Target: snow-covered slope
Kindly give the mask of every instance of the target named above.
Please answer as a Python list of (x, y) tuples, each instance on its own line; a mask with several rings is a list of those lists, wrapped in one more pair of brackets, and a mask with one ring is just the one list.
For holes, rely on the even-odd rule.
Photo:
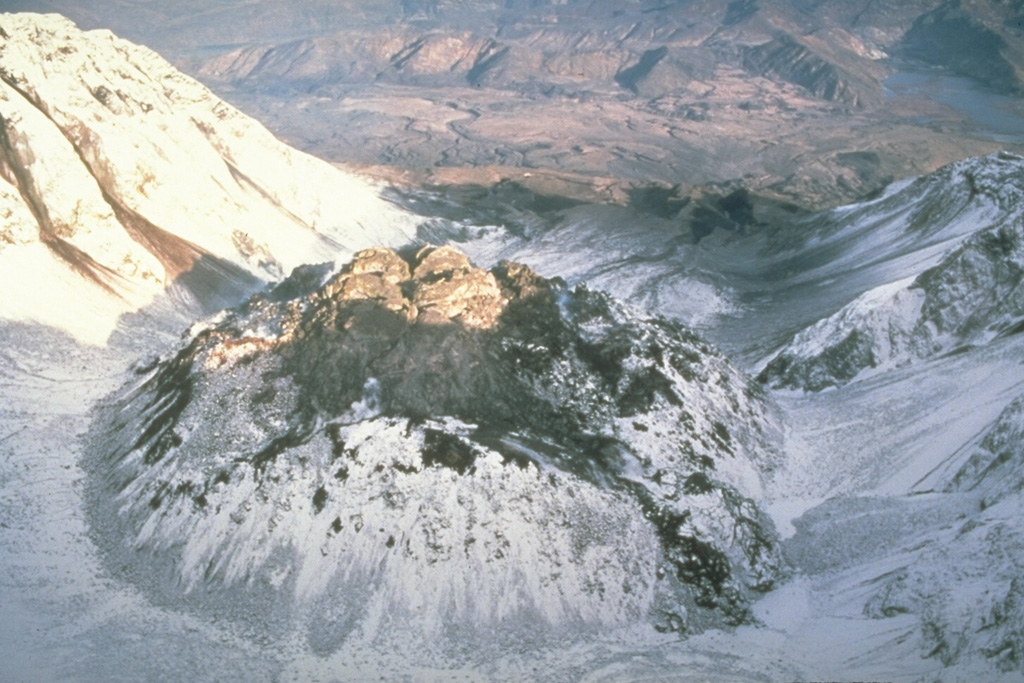
[(380, 197), (376, 187), (279, 143), (268, 131), (177, 71), (150, 50), (123, 41), (104, 31), (83, 32), (58, 15), (0, 14), (0, 298), (0, 317), (53, 324), (91, 342), (104, 342), (119, 315), (139, 308), (175, 281), (184, 285), (182, 293), (191, 303), (211, 299), (220, 290), (244, 293), (261, 280), (279, 279), (299, 264), (327, 260), (376, 243), (404, 244), (413, 228), (410, 218)]
[(843, 272), (870, 270), (883, 263), (905, 270), (929, 259), (935, 260), (963, 238), (983, 228), (1011, 222), (1024, 211), (1024, 161), (1019, 156), (1003, 152), (984, 157), (968, 159), (951, 164), (933, 173), (894, 183), (878, 198), (819, 213), (780, 233), (775, 243), (776, 258), (765, 258), (763, 265), (792, 280), (807, 281), (832, 278)]
[(974, 491), (983, 494), (982, 506), (988, 507), (1008, 496), (1020, 493), (1024, 488), (1024, 395), (1013, 400), (987, 430), (975, 441), (969, 444), (957, 455), (961, 456), (955, 461), (959, 466), (955, 474), (945, 482), (945, 489), (956, 491)]
[(878, 581), (864, 609), (869, 616), (879, 619), (909, 613), (920, 619), (926, 652), (948, 665), (975, 658), (989, 661), (998, 671), (1019, 676), (1024, 669), (1024, 535), (1019, 523), (1024, 508), (1024, 449), (1024, 397), (1016, 398), (989, 427), (954, 452), (950, 458), (917, 485), (923, 491), (933, 486), (949, 497), (962, 497), (971, 503), (956, 521), (917, 538), (919, 553)]
[(867, 302), (852, 307), (852, 313), (872, 308), (901, 282), (937, 265), (970, 236), (987, 228), (1013, 228), (1024, 212), (1024, 162), (1014, 154), (1004, 153), (957, 162), (928, 175), (896, 182), (880, 197), (831, 210), (806, 215), (775, 206), (757, 208), (756, 223), (717, 229), (697, 242), (692, 230), (695, 213), (664, 217), (632, 207), (572, 203), (534, 194), (510, 181), (474, 194), (464, 190), (408, 192), (404, 205), (425, 215), (421, 235), (428, 241), (453, 241), (482, 263), (504, 258), (528, 262), (544, 274), (561, 276), (574, 283), (584, 281), (642, 309), (655, 310), (693, 326), (740, 362), (761, 365), (802, 331), (866, 294)]
[(92, 437), (93, 522), (113, 562), (150, 591), (206, 609), (223, 598), (248, 622), (266, 623), (300, 610), (312, 646), (329, 652), (351, 637), (376, 642), (405, 638), (449, 649), (507, 638), (533, 642), (638, 622), (683, 631), (749, 620), (749, 599), (776, 584), (783, 570), (773, 526), (757, 505), (764, 476), (778, 465), (776, 409), (753, 382), (705, 343), (675, 323), (633, 316), (604, 295), (541, 278), (524, 266), (504, 263), (490, 271), (473, 268), (454, 248), (425, 248), (404, 258), (388, 250), (370, 249), (322, 286), (320, 272), (309, 268), (212, 325), (198, 327), (180, 351), (145, 369), (98, 418)]
[[(785, 473), (768, 486), (781, 499), (767, 503), (777, 510), (806, 507), (808, 511), (793, 521), (795, 532), (784, 548), (796, 570), (850, 593), (849, 606), (870, 628), (902, 630), (908, 618), (913, 627), (884, 646), (895, 650), (896, 641), (911, 643), (920, 656), (940, 662), (949, 679), (991, 678), (1000, 673), (1019, 680), (1024, 654), (1020, 577), (1024, 545), (1020, 529), (1022, 404), (1021, 321), (1024, 316), (1024, 230), (1021, 219), (1024, 158), (1003, 154), (965, 161), (892, 190), (881, 202), (909, 199), (907, 220), (879, 224), (878, 239), (862, 243), (863, 228), (846, 227), (855, 240), (833, 262), (846, 263), (846, 253), (876, 246), (847, 268), (838, 268), (822, 288), (856, 293), (857, 286), (881, 275), (889, 277), (797, 334), (767, 365), (759, 379), (778, 387), (803, 389), (813, 393), (790, 394), (782, 401), (790, 424)], [(905, 196), (907, 189), (933, 186), (930, 198)], [(844, 209), (850, 215), (864, 214), (870, 204)], [(814, 247), (814, 241), (794, 247), (795, 252)], [(842, 221), (826, 232), (842, 234)], [(906, 228), (917, 224), (916, 242)]]
[[(898, 224), (887, 224), (885, 235), (918, 239), (912, 261), (905, 259), (891, 273), (900, 279), (870, 289), (832, 315), (803, 330), (770, 361), (760, 377), (774, 386), (801, 388), (815, 391), (850, 381), (868, 369), (879, 371), (918, 359), (962, 349), (966, 345), (984, 344), (999, 336), (1019, 332), (1024, 312), (1024, 224), (1020, 221), (1024, 203), (1024, 159), (1005, 154), (982, 159), (968, 160), (916, 184), (943, 182), (948, 196), (966, 195), (968, 202), (951, 215), (943, 203), (914, 204), (913, 222), (924, 222), (920, 231), (912, 232)], [(891, 258), (892, 245), (876, 244), (879, 252), (874, 258)], [(941, 258), (933, 266), (923, 252), (931, 252), (942, 248)]]

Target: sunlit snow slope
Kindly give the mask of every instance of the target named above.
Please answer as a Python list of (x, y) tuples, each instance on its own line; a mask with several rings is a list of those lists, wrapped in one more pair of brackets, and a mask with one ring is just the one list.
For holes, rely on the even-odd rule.
[(150, 50), (119, 40), (107, 31), (82, 32), (59, 15), (0, 15), (0, 261), (0, 313), (4, 318), (40, 322), (61, 328), (90, 343), (103, 343), (121, 314), (141, 308), (174, 282), (181, 301), (205, 310), (253, 288), (261, 280), (279, 279), (299, 264), (327, 260), (374, 243), (399, 244), (407, 240), (411, 221), (379, 197), (374, 186), (280, 143), (266, 130), (175, 69)]

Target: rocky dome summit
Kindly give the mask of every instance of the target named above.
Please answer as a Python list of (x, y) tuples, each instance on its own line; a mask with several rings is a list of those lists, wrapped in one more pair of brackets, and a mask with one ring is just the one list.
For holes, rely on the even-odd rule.
[(530, 280), (538, 279), (528, 268), (507, 264), (493, 273), (472, 266), (467, 256), (452, 246), (437, 247), (427, 246), (419, 250), (412, 261), (414, 267), (395, 252), (386, 248), (372, 248), (358, 253), (351, 265), (324, 287), (322, 296), (343, 301), (366, 300), (378, 302), (385, 308), (404, 316), (408, 321), (440, 324), (457, 322), (468, 328), (492, 328), (511, 299), (521, 297)]
[(453, 247), (424, 247), (414, 251), (368, 248), (335, 273), (327, 266), (307, 266), (241, 307), (193, 328), (180, 351), (138, 369), (138, 379), (111, 398), (94, 423), (89, 458), (92, 522), (111, 561), (152, 594), (207, 610), (220, 595), (238, 618), (266, 625), (278, 620), (303, 619), (311, 646), (327, 652), (354, 638), (377, 642), (413, 637), (446, 647), (506, 638), (535, 639), (641, 622), (682, 632), (748, 621), (750, 597), (775, 585), (784, 568), (774, 527), (756, 504), (763, 475), (776, 465), (778, 432), (774, 406), (754, 383), (707, 344), (676, 322), (635, 316), (606, 295), (540, 276), (525, 265), (505, 262), (485, 271)]

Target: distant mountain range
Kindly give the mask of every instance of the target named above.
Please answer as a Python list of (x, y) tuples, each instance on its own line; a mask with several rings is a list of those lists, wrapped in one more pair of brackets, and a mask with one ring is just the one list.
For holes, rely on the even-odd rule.
[[(285, 6), (266, 0), (235, 6), (211, 6), (189, 0), (176, 0), (158, 5), (122, 0), (98, 6), (58, 0), (50, 6), (87, 26), (101, 23), (117, 29), (118, 34), (181, 53), (188, 49), (264, 43), (290, 35), (302, 40), (334, 33), (339, 37), (328, 44), (307, 43), (301, 56), (286, 44), (267, 45), (266, 63), (247, 61), (226, 74), (233, 77), (342, 79), (356, 74), (361, 77), (480, 80), (484, 75), (510, 86), (518, 79), (577, 78), (579, 70), (589, 79), (615, 79), (627, 88), (644, 79), (658, 63), (683, 75), (710, 57), (747, 65), (751, 72), (789, 80), (829, 98), (850, 101), (842, 88), (829, 90), (820, 79), (863, 74), (882, 52), (943, 66), (996, 87), (1018, 90), (1022, 83), (1024, 6), (1017, 2), (942, 0), (916, 0), (883, 7), (872, 1), (738, 0), (731, 2), (638, 0), (626, 3), (602, 0), (480, 2), (385, 0), (350, 2), (306, 1)], [(308, 67), (290, 74), (282, 67), (291, 61)]]
[[(1024, 70), (1023, 9), (1016, 2), (919, 0), (882, 7), (871, 1), (738, 0), (734, 2), (573, 0), (566, 2), (333, 2), (200, 4), (185, 0), (159, 4), (129, 0), (101, 4), (57, 0), (49, 5), (88, 27), (111, 27), (120, 35), (151, 46), (264, 122), (293, 145), (332, 161), (422, 173), (437, 168), (492, 168), (508, 177), (514, 169), (555, 171), (591, 186), (676, 186), (687, 197), (693, 187), (728, 183), (816, 210), (861, 198), (896, 178), (920, 174), (964, 157), (988, 154), (1006, 146), (1024, 153), (1021, 139), (993, 141), (993, 133), (945, 99), (941, 82), (895, 96), (886, 79), (906, 70), (965, 77), (966, 87), (1012, 96), (1020, 92)], [(515, 135), (524, 120), (532, 121), (530, 135)]]

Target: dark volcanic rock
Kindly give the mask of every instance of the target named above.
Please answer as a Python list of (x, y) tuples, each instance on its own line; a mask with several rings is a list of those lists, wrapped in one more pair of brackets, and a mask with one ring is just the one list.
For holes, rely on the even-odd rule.
[[(505, 637), (536, 638), (643, 620), (686, 630), (747, 620), (750, 595), (773, 587), (782, 569), (775, 531), (755, 503), (762, 473), (775, 465), (777, 436), (773, 408), (754, 385), (708, 345), (674, 322), (634, 317), (606, 296), (540, 277), (524, 265), (508, 263), (483, 271), (451, 247), (427, 247), (404, 256), (385, 249), (365, 250), (321, 287), (294, 299), (259, 295), (215, 324), (197, 327), (182, 350), (153, 367), (139, 385), (123, 391), (97, 419), (91, 459), (93, 524), (115, 562), (127, 561), (136, 580), (164, 596), (188, 599), (201, 584), (208, 594), (229, 596), (245, 615), (270, 599), (283, 610), (301, 604), (318, 631), (317, 648), (331, 650), (360, 627), (373, 639), (413, 633), (448, 646), (482, 626)], [(386, 626), (366, 620), (380, 610), (403, 617)], [(171, 573), (170, 584), (158, 580), (153, 563)], [(302, 290), (286, 282), (275, 291)]]

